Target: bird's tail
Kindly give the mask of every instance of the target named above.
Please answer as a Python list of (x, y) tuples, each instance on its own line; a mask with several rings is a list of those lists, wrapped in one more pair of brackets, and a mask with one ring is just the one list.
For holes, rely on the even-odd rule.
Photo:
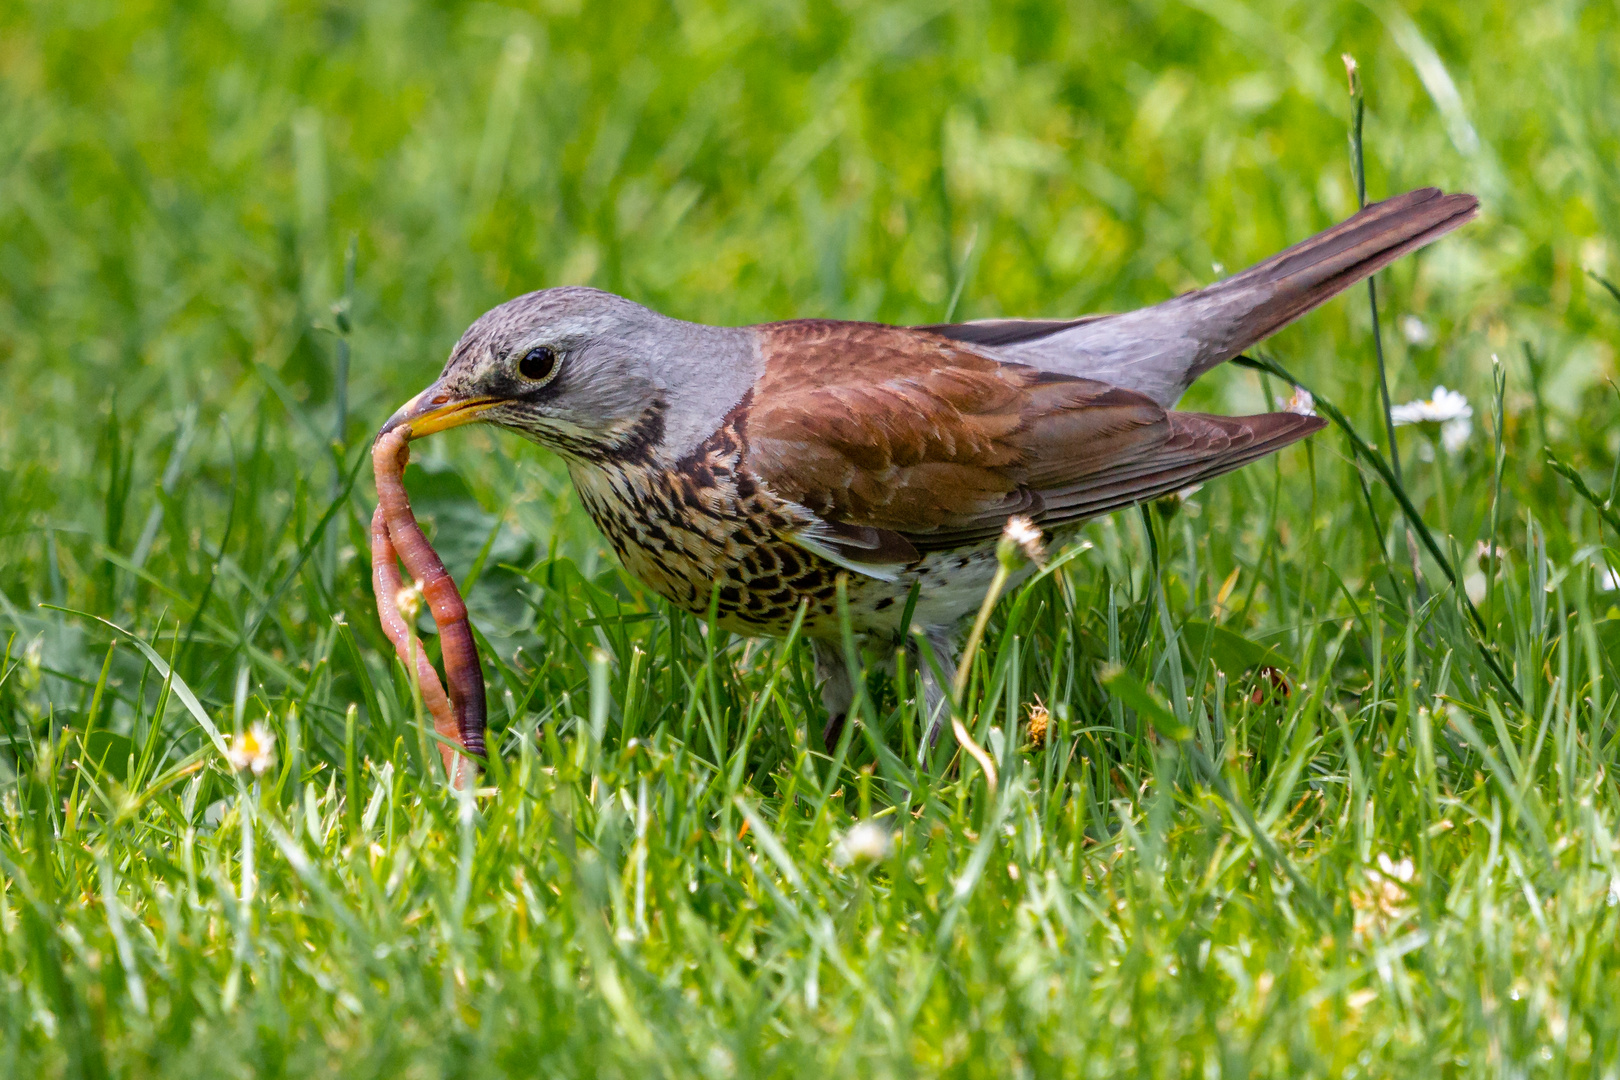
[(1193, 380), (1398, 258), (1473, 220), (1479, 205), (1474, 195), (1424, 188), (1372, 204), (1345, 221), (1218, 283), (1138, 311), (1067, 321), (1001, 320), (928, 329), (987, 347), (1003, 357), (1064, 374), (1093, 379), (1145, 393), (1169, 408)]
[(1371, 205), (1345, 221), (1208, 288), (1169, 303), (1212, 310), (1207, 348), (1189, 374), (1189, 379), (1230, 358), (1407, 253), (1424, 246), (1473, 219), (1478, 212), (1478, 198), (1466, 193), (1445, 194), (1435, 188), (1422, 188)]

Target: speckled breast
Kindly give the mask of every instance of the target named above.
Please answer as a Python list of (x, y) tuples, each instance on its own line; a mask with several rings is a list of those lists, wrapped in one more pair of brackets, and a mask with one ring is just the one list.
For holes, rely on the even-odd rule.
[(669, 465), (655, 461), (572, 463), (570, 472), (581, 501), (629, 571), (661, 595), (684, 610), (706, 617), (714, 597), (720, 627), (740, 633), (778, 635), (788, 631), (802, 599), (809, 598), (808, 629), (836, 619), (836, 566), (780, 537), (798, 524), (790, 508), (756, 485), (737, 465), (736, 445), (721, 432), (688, 458)]

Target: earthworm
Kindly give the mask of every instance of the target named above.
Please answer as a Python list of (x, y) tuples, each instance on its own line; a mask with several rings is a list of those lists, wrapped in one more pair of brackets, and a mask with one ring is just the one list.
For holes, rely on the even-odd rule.
[[(455, 583), (417, 524), (403, 485), (403, 472), (409, 457), (409, 427), (402, 426), (378, 436), (372, 453), (378, 500), (371, 531), (373, 581), (380, 622), (400, 657), (408, 666), (414, 657), (422, 700), (434, 718), (436, 732), (461, 746), (462, 754), (441, 743), (441, 755), (454, 787), (469, 785), (475, 776), (475, 760), (485, 756), (486, 703), (483, 677), (464, 602)], [(412, 628), (397, 606), (401, 583), (398, 565), (400, 561), (420, 587), (438, 630), (449, 696)]]

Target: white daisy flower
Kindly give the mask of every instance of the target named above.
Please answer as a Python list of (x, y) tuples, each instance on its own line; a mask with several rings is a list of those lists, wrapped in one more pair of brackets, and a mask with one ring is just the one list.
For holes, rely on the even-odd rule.
[(275, 762), (274, 744), (276, 740), (274, 735), (263, 723), (254, 722), (246, 732), (237, 734), (227, 752), (227, 759), (236, 771), (251, 771), (255, 777), (262, 776)]
[(1314, 397), (1309, 391), (1296, 386), (1285, 407), (1286, 412), (1304, 416), (1315, 416)]
[(1414, 401), (1394, 406), (1391, 411), (1394, 422), (1398, 426), (1402, 425), (1426, 423), (1442, 423), (1460, 419), (1471, 419), (1473, 412), (1465, 397), (1460, 393), (1438, 385), (1430, 399)]
[(1430, 399), (1414, 401), (1394, 406), (1390, 411), (1395, 426), (1435, 424), (1439, 426), (1441, 443), (1448, 452), (1455, 453), (1463, 447), (1471, 436), (1473, 411), (1466, 398), (1460, 393), (1437, 385)]

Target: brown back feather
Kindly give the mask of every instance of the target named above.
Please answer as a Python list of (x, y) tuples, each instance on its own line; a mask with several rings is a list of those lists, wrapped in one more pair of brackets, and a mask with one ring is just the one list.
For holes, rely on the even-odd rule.
[(1144, 395), (1090, 380), (1067, 377), (995, 360), (927, 331), (870, 324), (807, 320), (758, 327), (765, 366), (745, 421), (748, 450), (745, 465), (776, 494), (806, 507), (829, 524), (842, 552), (860, 561), (884, 561), (995, 536), (1012, 513), (1025, 513), (1049, 525), (1085, 518), (1183, 487), (1236, 467), (1318, 429), (1320, 420), (1283, 414), (1231, 418), (1169, 412)]

